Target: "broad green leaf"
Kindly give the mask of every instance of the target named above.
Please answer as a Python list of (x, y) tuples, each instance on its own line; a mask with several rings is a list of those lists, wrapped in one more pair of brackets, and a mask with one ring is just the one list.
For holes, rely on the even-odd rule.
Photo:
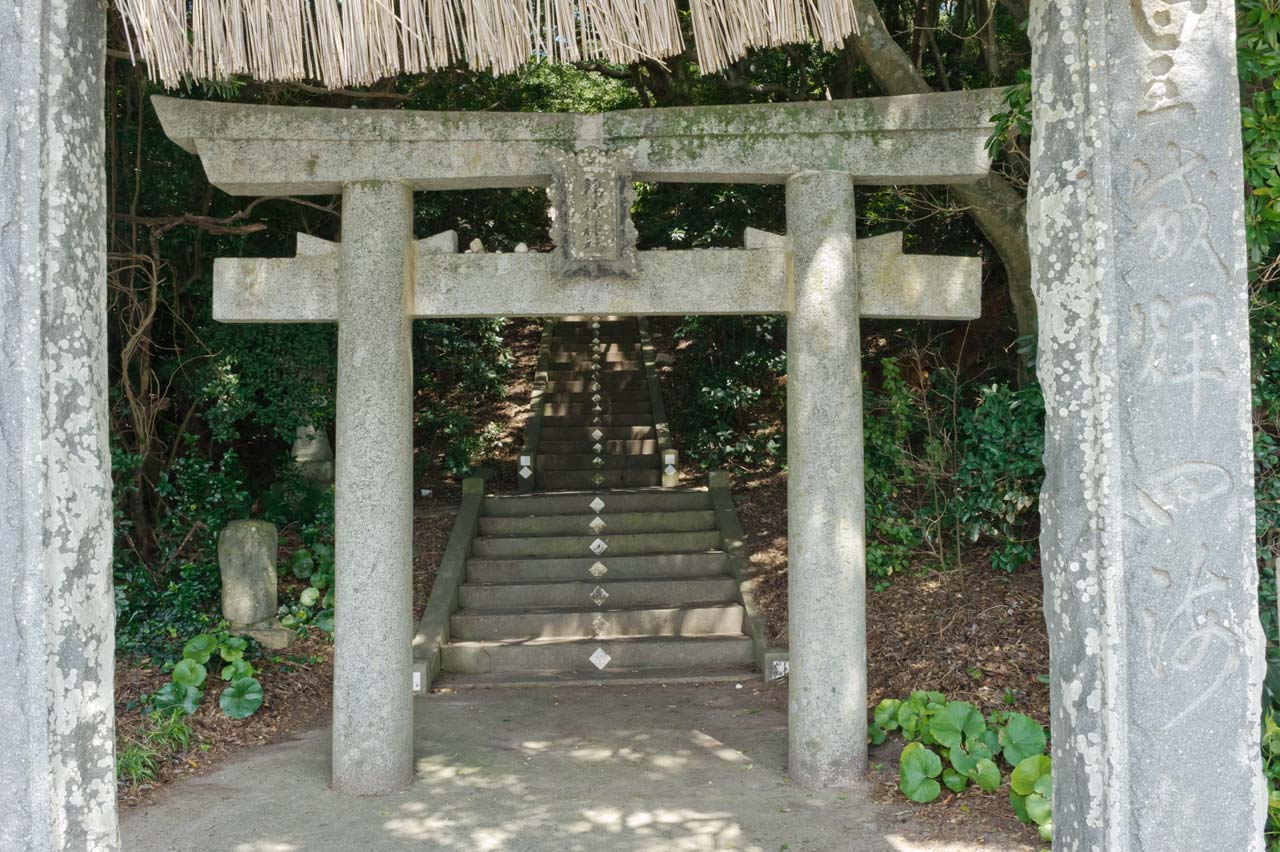
[(231, 685), (220, 694), (219, 705), (228, 716), (234, 719), (242, 719), (251, 715), (259, 709), (263, 702), (263, 693), (261, 684), (251, 676), (234, 680)]
[(1047, 842), (1052, 842), (1053, 836), (1053, 824), (1051, 819), (1039, 825), (1038, 826), (1038, 832), (1041, 839)]
[(225, 638), (220, 644), (219, 649), (220, 655), (225, 662), (234, 662), (243, 658), (245, 652), (248, 646), (247, 640), (242, 637), (236, 636)]
[(951, 748), (949, 756), (952, 765), (956, 770), (968, 777), (976, 768), (978, 758), (971, 754), (959, 745)]
[(887, 735), (883, 728), (873, 722), (868, 727), (868, 740), (873, 745), (879, 745), (885, 742)]
[(154, 705), (157, 710), (164, 712), (178, 710), (189, 716), (197, 711), (202, 694), (196, 687), (184, 686), (171, 682), (164, 685), (154, 696)]
[(221, 676), (223, 680), (232, 681), (245, 677), (253, 677), (255, 673), (254, 667), (247, 661), (241, 659), (233, 662), (227, 665), (222, 669)]
[(331, 609), (326, 609), (316, 614), (314, 622), (318, 628), (327, 633), (332, 634), (334, 630), (334, 611)]
[(199, 687), (204, 683), (207, 673), (203, 665), (191, 659), (184, 659), (176, 664), (172, 672), (172, 680), (181, 687)]
[(1015, 792), (1010, 791), (1010, 802), (1016, 816), (1019, 821), (1025, 824), (1032, 824), (1033, 822), (1027, 812), (1026, 803), (1026, 797)]
[(1014, 768), (1010, 778), (1012, 790), (1019, 795), (1025, 797), (1035, 792), (1035, 786), (1040, 777), (1050, 774), (1052, 765), (1051, 758), (1047, 755), (1036, 755), (1023, 760)]
[(1037, 824), (1042, 825), (1052, 819), (1051, 805), (1049, 801), (1038, 794), (1033, 794), (1026, 798), (1026, 811), (1031, 820)]
[(902, 702), (897, 699), (884, 699), (877, 706), (874, 715), (874, 723), (886, 731), (891, 731), (898, 727), (897, 713)]
[(304, 548), (295, 551), (290, 561), (290, 571), (299, 579), (308, 579), (314, 571), (315, 566), (315, 562), (310, 552)]
[(930, 729), (933, 738), (940, 744), (948, 748), (959, 746), (965, 739), (978, 738), (986, 726), (982, 716), (973, 705), (963, 701), (952, 701), (944, 706), (931, 720)]
[(321, 606), (326, 609), (333, 609), (335, 597), (334, 595), (334, 591), (331, 587), (325, 594), (321, 602)]
[(320, 597), (320, 590), (311, 585), (300, 594), (299, 601), (302, 606), (310, 607), (315, 605), (318, 601)]
[(898, 708), (896, 716), (897, 722), (906, 736), (912, 738), (916, 736), (921, 715), (923, 709), (921, 703), (913, 699), (901, 702)]
[(192, 660), (201, 664), (206, 663), (218, 647), (218, 641), (214, 636), (207, 634), (200, 634), (188, 641), (184, 647), (183, 654), (184, 659)]
[(968, 743), (968, 751), (975, 759), (987, 759), (994, 760), (996, 752), (991, 749), (981, 738), (979, 740)]
[(1051, 801), (1052, 797), (1052, 783), (1053, 781), (1051, 772), (1047, 772), (1037, 779), (1034, 786), (1034, 793), (1046, 799)]
[(1008, 722), (1000, 733), (1000, 741), (1003, 748), (1003, 757), (1009, 765), (1015, 767), (1026, 758), (1043, 754), (1046, 748), (1047, 740), (1043, 727), (1033, 719), (1023, 714), (1009, 714)]
[(957, 793), (963, 792), (968, 783), (968, 778), (963, 774), (952, 768), (949, 767), (943, 770), (942, 776), (943, 782), (948, 788)]
[(993, 792), (999, 788), (1002, 780), (1001, 774), (995, 763), (988, 759), (979, 759), (974, 773), (970, 776), (979, 787), (988, 792)]
[(920, 803), (926, 803), (936, 800), (942, 791), (939, 784), (935, 779), (942, 773), (942, 763), (938, 755), (919, 743), (909, 743), (903, 751), (900, 760), (900, 788), (910, 800)]

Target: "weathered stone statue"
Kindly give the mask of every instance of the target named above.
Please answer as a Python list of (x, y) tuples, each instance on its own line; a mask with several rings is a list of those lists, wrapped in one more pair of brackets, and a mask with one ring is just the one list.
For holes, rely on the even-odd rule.
[(327, 435), (324, 430), (309, 426), (299, 426), (297, 430), (291, 454), (296, 467), (304, 479), (317, 485), (326, 486), (334, 481), (334, 455)]
[(222, 610), (232, 632), (250, 635), (267, 648), (280, 649), (291, 644), (296, 634), (282, 626), (276, 619), (278, 609), (277, 566), (278, 535), (275, 526), (269, 522), (256, 520), (237, 520), (229, 523), (218, 538), (218, 553), (222, 584)]

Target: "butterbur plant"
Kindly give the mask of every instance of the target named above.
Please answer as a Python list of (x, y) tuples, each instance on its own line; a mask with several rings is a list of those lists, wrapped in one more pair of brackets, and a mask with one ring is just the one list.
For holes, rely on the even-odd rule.
[(332, 635), (334, 618), (334, 554), (331, 545), (316, 542), (311, 548), (300, 548), (290, 557), (289, 568), (294, 576), (309, 583), (300, 594), (296, 605), (282, 605), (280, 609), (280, 621), (285, 628), (300, 630), (311, 624)]
[(1052, 777), (1045, 730), (1037, 721), (1023, 714), (999, 711), (985, 718), (978, 709), (966, 701), (949, 701), (939, 692), (916, 691), (905, 699), (886, 699), (878, 704), (867, 734), (873, 744), (883, 743), (890, 732), (897, 731), (909, 742), (901, 754), (899, 764), (899, 787), (909, 800), (920, 803), (932, 802), (941, 796), (943, 786), (958, 794), (972, 784), (987, 792), (996, 792), (1005, 780), (998, 762), (1002, 760), (1012, 771), (1010, 800), (1017, 817), (1026, 824), (1034, 824), (1045, 841), (1052, 838), (1051, 795)]
[(219, 705), (228, 717), (241, 720), (255, 713), (263, 703), (263, 691), (252, 664), (243, 658), (249, 645), (244, 638), (230, 635), (221, 630), (216, 634), (201, 634), (188, 641), (184, 647), (182, 660), (175, 664), (171, 672), (171, 680), (153, 696), (153, 705), (158, 713), (187, 716), (196, 712), (203, 697), (213, 658), (217, 653), (221, 679), (229, 684), (220, 694)]

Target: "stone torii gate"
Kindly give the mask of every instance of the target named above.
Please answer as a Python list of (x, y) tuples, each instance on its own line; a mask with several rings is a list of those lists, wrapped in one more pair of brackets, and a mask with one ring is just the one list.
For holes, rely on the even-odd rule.
[[(998, 110), (999, 91), (823, 103), (629, 111), (601, 115), (448, 113), (262, 107), (156, 98), (154, 104), (169, 138), (200, 156), (213, 185), (236, 195), (343, 193), (342, 237), (339, 246), (302, 237), (295, 259), (221, 259), (215, 264), (214, 318), (234, 322), (335, 322), (339, 323), (336, 440), (336, 593), (333, 782), (341, 791), (379, 793), (404, 787), (412, 774), (411, 619), (412, 467), (410, 318), (582, 314), (787, 314), (790, 545), (790, 770), (798, 782), (823, 787), (852, 785), (866, 769), (865, 584), (859, 317), (972, 318), (979, 312), (981, 265), (974, 259), (935, 259), (915, 268), (901, 253), (900, 234), (875, 240), (860, 258), (854, 240), (855, 184), (969, 182), (988, 172), (988, 117)], [(753, 233), (745, 250), (638, 252), (629, 215), (631, 188), (635, 180), (786, 183), (787, 238)], [(453, 234), (412, 241), (412, 191), (549, 185), (556, 212), (554, 253), (459, 254)]]

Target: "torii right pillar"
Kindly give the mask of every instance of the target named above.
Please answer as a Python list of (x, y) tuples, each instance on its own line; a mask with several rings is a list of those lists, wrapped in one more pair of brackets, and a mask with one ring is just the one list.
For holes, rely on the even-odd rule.
[(1233, 2), (1219, 0), (1033, 0), (1029, 30), (1034, 52), (1033, 176), (1028, 206), (1033, 282), (1039, 308), (1039, 373), (1046, 404), (1046, 480), (1042, 500), (1045, 609), (1051, 645), (1055, 851), (1069, 852), (1261, 852), (1267, 803), (1258, 746), (1265, 647), (1258, 616), (1253, 490), (1249, 343), (1240, 125)]

